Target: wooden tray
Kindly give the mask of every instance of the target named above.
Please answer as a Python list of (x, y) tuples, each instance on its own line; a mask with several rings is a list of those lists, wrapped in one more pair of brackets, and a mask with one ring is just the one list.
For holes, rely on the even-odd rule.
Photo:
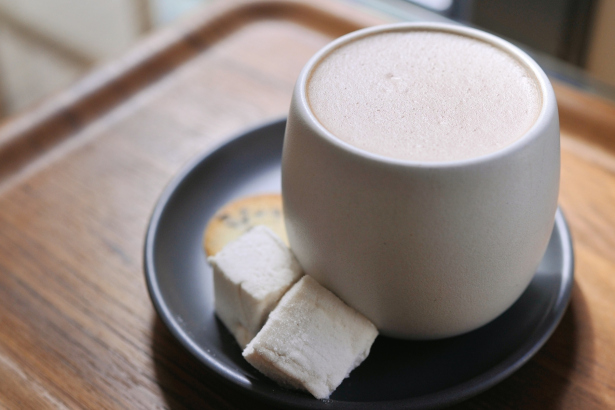
[[(387, 20), (345, 3), (294, 1), (263, 1), (255, 2), (230, 2), (211, 8), (149, 38), (124, 57), (97, 70), (70, 89), (0, 127), (0, 408), (255, 408), (191, 357), (173, 338), (155, 314), (143, 280), (142, 249), (149, 216), (166, 183), (195, 155), (245, 129), (285, 114), (298, 71), (315, 51), (340, 34)], [(548, 343), (527, 365), (497, 386), (459, 406), (465, 408), (615, 408), (615, 155), (615, 106), (561, 84), (555, 84), (560, 106), (562, 133), (562, 178), (560, 202), (571, 226), (576, 254), (576, 282), (569, 311)]]

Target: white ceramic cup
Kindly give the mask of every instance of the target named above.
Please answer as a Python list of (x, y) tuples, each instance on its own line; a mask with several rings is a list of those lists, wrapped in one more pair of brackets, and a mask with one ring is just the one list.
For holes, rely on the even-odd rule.
[[(374, 322), (383, 335), (413, 339), (436, 339), (468, 332), (493, 320), (513, 304), (528, 286), (544, 253), (553, 227), (558, 197), (560, 164), (559, 127), (556, 100), (548, 78), (536, 63), (522, 51), (504, 40), (477, 30), (452, 25), (403, 23), (366, 29), (339, 38), (317, 53), (304, 68), (297, 81), (290, 109), (284, 142), (282, 166), (282, 188), (286, 226), (291, 247), (306, 272)], [(542, 108), (534, 125), (517, 141), (496, 152), (471, 159), (430, 163), (393, 159), (361, 150), (341, 141), (324, 128), (311, 111), (306, 96), (306, 83), (314, 67), (331, 50), (358, 37), (381, 31), (422, 29), (426, 28), (461, 34), (483, 40), (512, 54), (536, 76), (542, 95)]]

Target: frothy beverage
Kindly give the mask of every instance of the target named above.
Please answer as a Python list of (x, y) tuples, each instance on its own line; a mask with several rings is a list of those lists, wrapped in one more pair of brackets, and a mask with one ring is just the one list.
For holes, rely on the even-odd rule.
[(289, 109), (282, 154), (282, 189), (286, 230), (291, 248), (305, 272), (372, 321), (383, 335), (412, 339), (436, 339), (470, 332), (498, 317), (518, 299), (533, 278), (552, 233), (558, 195), (560, 160), (560, 136), (556, 98), (547, 76), (531, 58), (510, 43), (489, 34), (466, 27), (435, 23), (401, 23), (358, 30), (334, 41), (316, 53), (299, 74)]
[(306, 88), (307, 99), (312, 112), (321, 124), (337, 138), (363, 150), (398, 159), (434, 162), (458, 160), (481, 156), (499, 150), (520, 138), (531, 128), (541, 111), (542, 97), (537, 79), (525, 65), (511, 54), (489, 43), (462, 35), (433, 30), (418, 29), (404, 31), (382, 32), (362, 37), (336, 48), (321, 60), (311, 73)]

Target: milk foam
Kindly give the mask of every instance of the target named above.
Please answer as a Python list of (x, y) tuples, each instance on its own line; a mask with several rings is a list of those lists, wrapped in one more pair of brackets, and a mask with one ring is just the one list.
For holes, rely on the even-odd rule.
[(322, 59), (313, 71), (307, 85), (307, 98), (312, 111), (321, 124), (338, 138), (361, 149), (392, 158), (423, 161), (446, 161), (472, 158), (496, 151), (512, 143), (523, 135), (532, 126), (539, 114), (542, 104), (540, 88), (533, 74), (509, 53), (480, 40), (445, 32), (423, 30), (415, 31), (378, 33), (346, 44), (334, 50)]

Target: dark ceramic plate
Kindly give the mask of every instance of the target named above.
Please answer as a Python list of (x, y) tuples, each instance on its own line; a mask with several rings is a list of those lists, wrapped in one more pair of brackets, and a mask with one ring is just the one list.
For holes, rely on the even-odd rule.
[(569, 232), (562, 213), (558, 210), (552, 235), (545, 255), (528, 289), (512, 307), (494, 321), (471, 333), (443, 340), (424, 342), (403, 341), (382, 337), (377, 338), (368, 357), (339, 387), (327, 401), (317, 400), (306, 394), (280, 388), (248, 365), (242, 358), (240, 348), (214, 315), (211, 272), (202, 249), (202, 234), (207, 222), (217, 209), (231, 199), (257, 193), (280, 192), (280, 166), (285, 120), (280, 120), (245, 133), (201, 157), (177, 176), (164, 191), (153, 213), (145, 243), (145, 274), (151, 298), (160, 317), (176, 338), (197, 358), (222, 378), (234, 385), (243, 393), (268, 403), (284, 407), (318, 409), (415, 408), (430, 408), (455, 403), (483, 391), (504, 379), (530, 359), (546, 341), (559, 322), (568, 304), (573, 280), (573, 253)]

